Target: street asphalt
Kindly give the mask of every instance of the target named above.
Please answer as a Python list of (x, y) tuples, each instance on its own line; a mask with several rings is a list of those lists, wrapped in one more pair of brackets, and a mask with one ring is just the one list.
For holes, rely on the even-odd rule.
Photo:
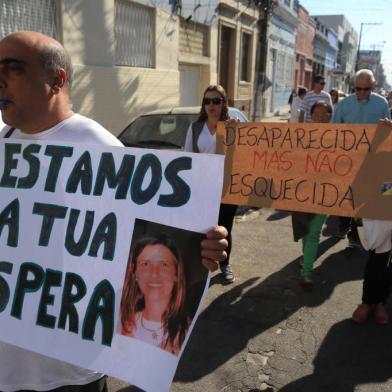
[[(222, 285), (220, 273), (214, 274), (204, 307), (179, 364), (171, 392), (257, 392), (261, 391), (304, 392), (392, 392), (392, 325), (378, 326), (371, 319), (363, 326), (355, 325), (350, 319), (352, 312), (360, 301), (363, 271), (366, 260), (366, 251), (345, 248), (348, 241), (322, 236), (319, 255), (314, 267), (315, 289), (311, 292), (304, 292), (300, 285), (299, 257), (301, 253), (300, 243), (292, 242), (291, 218), (285, 213), (260, 208), (237, 217), (233, 232), (233, 248), (231, 261), (237, 280), (231, 285)], [(118, 391), (129, 392), (139, 390), (117, 380), (109, 379), (110, 392)], [(336, 229), (331, 219), (325, 230), (331, 234)]]

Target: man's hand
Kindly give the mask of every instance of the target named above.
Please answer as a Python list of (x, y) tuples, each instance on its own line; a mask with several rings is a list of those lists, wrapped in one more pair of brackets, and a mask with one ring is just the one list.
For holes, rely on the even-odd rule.
[(225, 250), (227, 249), (228, 243), (226, 239), (228, 235), (226, 228), (222, 226), (217, 226), (206, 233), (206, 238), (201, 243), (201, 248), (202, 262), (205, 267), (210, 271), (215, 271), (219, 266), (219, 261), (223, 261), (227, 258), (227, 254)]
[(378, 123), (380, 125), (386, 125), (392, 127), (392, 120), (386, 118), (384, 119), (380, 119)]

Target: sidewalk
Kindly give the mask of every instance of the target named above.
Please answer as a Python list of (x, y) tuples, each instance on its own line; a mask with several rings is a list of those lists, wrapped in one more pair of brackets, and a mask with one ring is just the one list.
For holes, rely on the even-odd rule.
[(288, 122), (288, 121), (290, 117), (290, 113), (286, 112), (288, 113), (283, 113), (279, 115), (275, 116), (271, 116), (265, 117), (262, 118), (261, 122)]

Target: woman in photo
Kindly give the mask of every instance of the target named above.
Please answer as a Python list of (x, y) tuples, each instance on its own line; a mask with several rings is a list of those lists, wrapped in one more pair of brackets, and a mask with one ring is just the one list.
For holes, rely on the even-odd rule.
[(180, 253), (174, 242), (165, 234), (154, 237), (145, 237), (137, 241), (133, 246), (128, 263), (121, 303), (121, 334), (141, 340), (161, 348), (173, 354), (178, 355), (185, 337), (190, 322), (185, 309), (186, 283), (183, 261)]
[[(204, 92), (201, 108), (198, 120), (190, 125), (187, 133), (184, 150), (188, 152), (205, 153), (216, 154), (216, 131), (218, 121), (231, 121), (236, 122), (235, 119), (229, 119), (228, 111), (227, 96), (223, 87), (219, 85), (209, 85)], [(228, 232), (228, 246), (226, 250), (227, 256), (226, 260), (220, 262), (220, 267), (223, 277), (224, 283), (230, 283), (234, 282), (235, 278), (229, 261), (232, 243), (231, 233), (237, 206), (228, 204), (221, 204), (219, 213), (218, 224), (225, 227)]]

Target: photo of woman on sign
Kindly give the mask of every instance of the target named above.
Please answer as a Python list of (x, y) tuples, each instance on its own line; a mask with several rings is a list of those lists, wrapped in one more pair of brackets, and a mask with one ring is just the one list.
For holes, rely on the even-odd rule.
[(141, 340), (163, 349), (173, 354), (178, 355), (187, 332), (190, 322), (185, 308), (186, 282), (183, 260), (180, 251), (172, 239), (165, 234), (143, 236), (134, 243), (131, 250), (127, 268), (121, 302), (121, 334)]

